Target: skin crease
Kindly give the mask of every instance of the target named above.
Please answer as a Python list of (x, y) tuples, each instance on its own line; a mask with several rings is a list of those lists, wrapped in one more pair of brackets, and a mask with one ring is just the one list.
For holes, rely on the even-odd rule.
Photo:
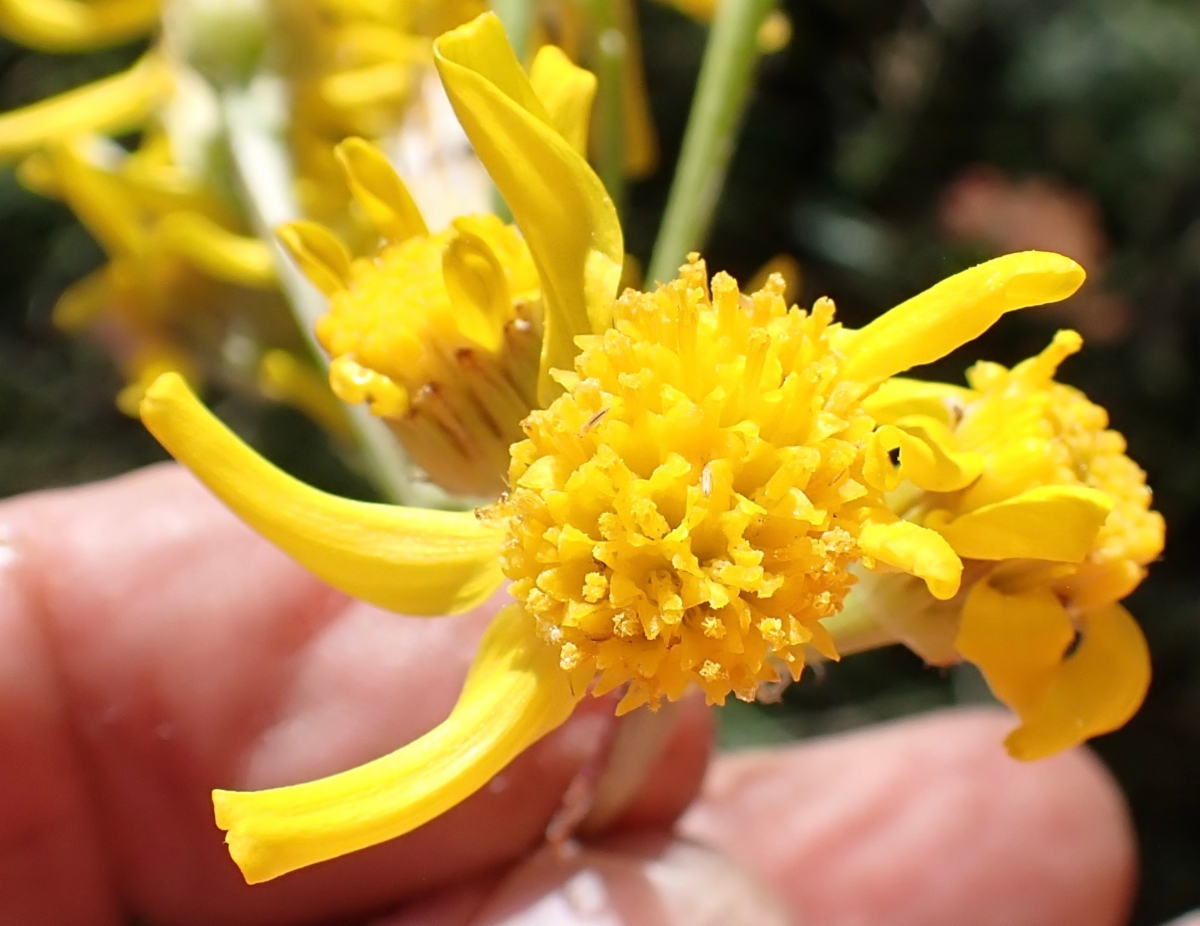
[[(642, 790), (599, 842), (563, 861), (538, 851), (543, 831), (577, 772), (598, 762), (612, 722), (612, 701), (588, 699), (568, 724), (522, 756), (490, 786), (451, 812), (399, 840), (251, 888), (243, 884), (211, 819), (210, 788), (276, 786), (338, 771), (394, 749), (438, 723), (453, 704), (480, 631), (496, 605), (460, 619), (400, 619), (333, 593), (243, 526), (185, 472), (161, 465), (96, 486), (30, 496), (0, 504), (0, 922), (17, 926), (115, 926), (135, 911), (157, 926), (379, 923), (430, 926), (518, 924), (525, 897), (531, 910), (581, 871), (600, 871), (614, 895), (635, 898), (613, 918), (579, 922), (655, 924), (637, 905), (648, 902), (671, 923), (691, 877), (701, 892), (722, 881), (710, 856), (663, 835), (694, 798), (704, 773), (710, 730), (703, 706), (689, 702)], [(1097, 761), (1084, 749), (1031, 766), (1009, 761), (998, 744), (1012, 720), (1000, 711), (973, 710), (946, 713), (781, 750), (718, 758), (679, 829), (683, 835), (729, 854), (729, 889), (761, 895), (756, 878), (775, 888), (797, 924), (1113, 926), (1123, 921), (1135, 878), (1132, 833), (1120, 795)]]

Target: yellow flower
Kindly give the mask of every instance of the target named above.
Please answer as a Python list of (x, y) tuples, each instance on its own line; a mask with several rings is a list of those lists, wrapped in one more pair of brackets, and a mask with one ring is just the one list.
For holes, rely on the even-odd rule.
[(564, 139), (507, 44), (499, 21), (489, 14), (438, 39), (434, 49), (448, 93), (473, 144), (511, 206), (538, 272), (545, 307), (541, 394), (546, 406), (526, 421), (528, 439), (513, 449), (510, 496), (481, 516), (346, 501), (310, 489), (258, 458), (198, 403), (178, 376), (163, 377), (149, 391), (141, 409), (148, 428), (249, 524), (322, 578), (357, 597), (406, 614), (438, 615), (481, 604), (509, 575), (516, 601), (498, 615), (484, 638), (459, 701), (444, 724), (387, 757), (320, 781), (254, 793), (214, 792), (217, 820), (247, 881), (256, 882), (401, 835), (463, 801), (528, 746), (564, 721), (595, 679), (600, 691), (630, 681), (621, 709), (677, 697), (694, 682), (715, 702), (731, 693), (750, 699), (759, 680), (775, 678), (774, 657), (799, 673), (804, 643), (829, 648), (817, 621), (834, 612), (851, 581), (846, 568), (860, 556), (914, 571), (942, 598), (957, 592), (960, 561), (938, 533), (892, 516), (862, 473), (873, 424), (860, 401), (890, 375), (944, 355), (1014, 309), (1064, 298), (1080, 286), (1084, 272), (1067, 258), (1037, 252), (1000, 258), (945, 281), (858, 331), (840, 328), (826, 299), (809, 314), (783, 304), (780, 277), (746, 297), (726, 274), (713, 277), (694, 259), (678, 280), (652, 293), (615, 294), (624, 249), (613, 206), (582, 156)]
[[(21, 179), (36, 191), (67, 203), (108, 254), (109, 263), (66, 289), (55, 308), (53, 321), (66, 332), (88, 330), (110, 349), (129, 383), (116, 400), (123, 411), (134, 415), (146, 386), (166, 370), (177, 370), (196, 383), (213, 380), (254, 390), (260, 372), (272, 394), (297, 406), (338, 435), (345, 428), (339, 407), (315, 369), (294, 357), (305, 355), (304, 345), (277, 290), (272, 257), (262, 241), (245, 233), (227, 204), (172, 164), (165, 137), (153, 135), (131, 156), (104, 138), (87, 137), (53, 147), (21, 164)], [(289, 351), (290, 366), (278, 356), (261, 371), (264, 351)]]
[[(971, 581), (951, 608), (918, 599), (905, 608), (883, 591), (880, 604), (892, 612), (880, 621), (902, 626), (906, 610), (919, 623), (929, 608), (943, 616), (923, 628), (910, 623), (917, 646), (936, 662), (962, 656), (979, 666), (997, 696), (1017, 712), (1023, 723), (1006, 741), (1011, 753), (1026, 760), (1047, 755), (1123, 725), (1141, 704), (1149, 681), (1148, 651), (1136, 622), (1118, 602), (1132, 592), (1164, 545), (1164, 520), (1153, 510), (1144, 472), (1126, 456), (1124, 438), (1108, 428), (1107, 413), (1075, 389), (1053, 381), (1059, 364), (1082, 345), (1078, 333), (1062, 330), (1043, 353), (1009, 370), (995, 363), (979, 363), (968, 373), (969, 389), (897, 379), (886, 384), (864, 404), (883, 425), (873, 439), (874, 468), (891, 489), (903, 478), (891, 501), (904, 518), (939, 531), (966, 562)], [(898, 467), (887, 455), (898, 451)]]

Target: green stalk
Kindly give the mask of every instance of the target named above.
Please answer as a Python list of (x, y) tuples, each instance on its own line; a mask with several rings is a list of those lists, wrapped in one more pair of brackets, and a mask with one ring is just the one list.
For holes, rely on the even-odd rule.
[(624, 82), (629, 42), (622, 28), (614, 0), (586, 0), (593, 38), (591, 67), (597, 78), (596, 117), (592, 124), (596, 135), (592, 149), (595, 153), (597, 172), (618, 209), (622, 209), (624, 197)]
[[(256, 233), (271, 245), (282, 290), (314, 357), (327, 369), (327, 357), (315, 338), (315, 323), (328, 310), (324, 297), (301, 273), (276, 239), (273, 229), (300, 216), (292, 191), (292, 166), (287, 148), (279, 139), (250, 87), (227, 90), (222, 97), (226, 131), (236, 175)], [(444, 507), (446, 499), (442, 492), (414, 482), (410, 475), (412, 468), (398, 441), (384, 423), (370, 414), (364, 406), (345, 406), (369, 478), (382, 497), (394, 503), (426, 507)]]
[(490, 5), (503, 24), (510, 44), (519, 60), (524, 62), (528, 52), (535, 16), (535, 0), (492, 0)]
[(647, 282), (672, 280), (688, 254), (704, 245), (712, 223), (748, 98), (759, 53), (757, 38), (763, 22), (776, 6), (777, 0), (723, 0), (718, 5), (707, 44), (681, 152), (660, 231), (647, 274)]

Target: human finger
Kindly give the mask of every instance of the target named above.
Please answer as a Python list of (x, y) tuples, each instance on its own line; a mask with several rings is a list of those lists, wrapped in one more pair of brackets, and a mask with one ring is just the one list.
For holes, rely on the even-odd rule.
[(785, 749), (755, 751), (721, 757), (711, 770), (702, 797), (681, 822), (682, 833), (723, 851), (764, 876), (785, 898), (799, 923), (838, 926), (867, 922), (880, 926), (987, 926), (1016, 923), (1031, 926), (1113, 926), (1125, 920), (1135, 880), (1134, 838), (1127, 810), (1114, 781), (1090, 752), (1081, 749), (1035, 763), (1019, 763), (1007, 756), (1000, 743), (1012, 720), (999, 710), (975, 709), (949, 711)]
[[(393, 903), (512, 860), (539, 842), (568, 785), (608, 738), (612, 705), (588, 700), (569, 723), (525, 754), (474, 798), (405, 838), (251, 888), (241, 881), (212, 822), (211, 788), (258, 788), (293, 783), (341, 770), (395, 749), (431, 728), (448, 714), (491, 608), (458, 619), (406, 619), (349, 601), (315, 580), (241, 525), (185, 473), (174, 467), (159, 467), (94, 487), (36, 496), (0, 507), (12, 539), (21, 594), (46, 632), (80, 759), (91, 783), (99, 829), (123, 906), (156, 922), (289, 923), (336, 917)], [(689, 798), (706, 756), (702, 723), (679, 728), (692, 742), (677, 750), (693, 767), (663, 784), (678, 810)]]

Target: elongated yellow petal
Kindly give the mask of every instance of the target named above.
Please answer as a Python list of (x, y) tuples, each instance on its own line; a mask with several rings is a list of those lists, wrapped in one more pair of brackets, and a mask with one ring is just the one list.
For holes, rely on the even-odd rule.
[(351, 257), (344, 244), (324, 226), (312, 221), (298, 220), (283, 225), (275, 230), (280, 240), (306, 277), (327, 296), (332, 296), (347, 287), (350, 277)]
[(1023, 717), (1033, 711), (1045, 695), (1075, 634), (1070, 618), (1057, 596), (1047, 587), (1035, 587), (1013, 594), (1004, 593), (985, 580), (976, 583), (968, 594), (955, 644), (960, 654), (979, 668), (997, 697)]
[(1060, 301), (1073, 294), (1083, 284), (1085, 272), (1075, 261), (1054, 253), (1031, 251), (1001, 256), (955, 275), (896, 307), (858, 331), (851, 334), (843, 348), (847, 356), (842, 375), (851, 380), (878, 382), (910, 368), (935, 361), (983, 333), (1008, 311)]
[(256, 237), (239, 235), (225, 229), (209, 218), (197, 212), (175, 212), (163, 218), (155, 230), (159, 245), (168, 251), (186, 259), (189, 263), (216, 279), (248, 287), (272, 289), (278, 284), (273, 258), (267, 245)]
[(360, 138), (350, 138), (339, 144), (335, 150), (352, 194), (371, 220), (382, 237), (393, 243), (400, 243), (412, 237), (428, 235), (428, 229), (419, 209), (406, 186), (384, 154), (372, 144)]
[[(898, 425), (884, 425), (872, 435), (868, 448), (864, 473), (868, 481), (887, 490), (895, 488), (899, 480), (907, 479), (920, 488), (936, 492), (952, 492), (965, 488), (979, 477), (984, 467), (984, 459), (979, 453), (953, 450), (953, 436), (946, 427), (935, 419), (915, 416), (899, 420)], [(892, 450), (899, 452), (899, 466), (893, 468), (889, 454)]]
[(1021, 558), (1050, 560), (1064, 562), (1081, 562), (1087, 555), (1114, 504), (1111, 496), (1097, 490), (1079, 486), (1057, 485), (1037, 488), (997, 503), (985, 506), (948, 522), (944, 511), (931, 512), (925, 523), (942, 534), (961, 557), (970, 559), (997, 560)]
[(499, 19), (486, 13), (470, 23), (443, 35), (435, 43), (436, 62), (452, 104), (476, 151), (504, 197), (528, 243), (540, 277), (545, 304), (544, 333), (539, 395), (544, 404), (560, 390), (548, 374), (551, 368), (570, 369), (576, 352), (574, 337), (608, 327), (624, 260), (623, 237), (615, 208), (597, 175), (552, 125), (550, 117), (509, 47)]
[(112, 297), (112, 284), (107, 266), (89, 274), (66, 289), (55, 304), (52, 315), (52, 321), (60, 330), (69, 333), (78, 332), (102, 315)]
[(296, 869), (396, 838), (440, 815), (476, 792), (524, 750), (565, 721), (586, 689), (560, 668), (558, 650), (537, 639), (533, 619), (518, 605), (505, 608), (487, 630), (461, 696), (448, 719), (425, 736), (387, 756), (351, 770), (306, 784), (257, 792), (213, 791), (217, 825), (226, 831), (230, 853), (250, 884), (265, 881)]
[(946, 541), (937, 533), (907, 521), (897, 521), (889, 524), (872, 523), (865, 525), (860, 534), (859, 545), (865, 555), (923, 579), (932, 595), (941, 600), (952, 598), (959, 590), (963, 564)]
[(49, 151), (49, 158), (58, 182), (58, 193), (110, 257), (140, 257), (145, 254), (150, 243), (150, 236), (142, 214), (128, 187), (119, 177), (88, 162), (77, 143), (56, 145)]
[(64, 53), (88, 51), (122, 43), (151, 32), (157, 26), (160, 13), (160, 0), (92, 0), (86, 3), (75, 0), (0, 0), (0, 34), (20, 44), (43, 52)]
[(151, 53), (143, 58), (129, 70), (37, 103), (0, 115), (0, 162), (11, 161), (55, 140), (88, 133), (117, 133), (139, 128), (170, 95), (173, 85), (168, 67), (158, 54)]
[(538, 52), (530, 72), (530, 81), (534, 91), (545, 107), (550, 123), (577, 153), (586, 156), (590, 118), (598, 82), (592, 73), (575, 65), (561, 49), (555, 46), (543, 46)]
[(147, 392), (141, 408), (142, 421), (169, 452), (190, 469), (245, 522), (323, 580), (357, 598), (401, 613), (427, 615), (461, 612), (484, 602), (503, 581), (497, 559), (502, 538), (499, 532), (481, 525), (472, 513), (433, 511), (346, 500), (318, 491), (281, 472), (245, 445), (199, 402), (179, 376), (162, 376)]
[(1080, 617), (1080, 639), (1077, 647), (1062, 663), (1036, 706), (1022, 715), (1023, 725), (1008, 736), (1005, 743), (1013, 757), (1027, 761), (1042, 758), (1124, 725), (1140, 707), (1149, 685), (1151, 673), (1148, 647), (1136, 621), (1120, 604), (1112, 604), (1081, 612)]

